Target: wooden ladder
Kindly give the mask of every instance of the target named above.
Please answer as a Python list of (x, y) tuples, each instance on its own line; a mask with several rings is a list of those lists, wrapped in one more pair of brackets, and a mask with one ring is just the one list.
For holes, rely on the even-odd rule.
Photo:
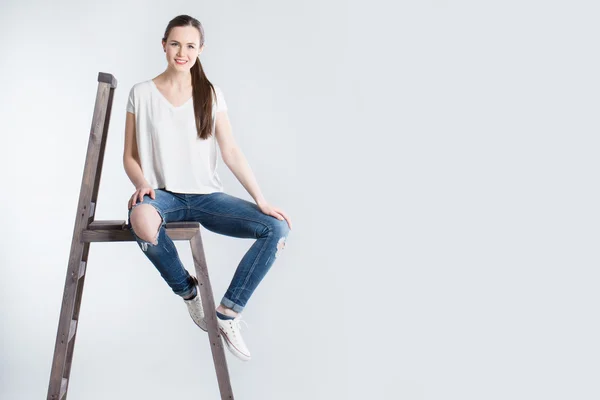
[[(94, 221), (94, 217), (113, 99), (117, 81), (113, 75), (100, 72), (98, 76), (98, 86), (76, 217), (65, 283), (47, 398), (49, 400), (66, 400), (72, 362), (89, 251), (91, 242), (135, 241), (125, 221)], [(173, 222), (166, 224), (166, 232), (172, 240), (189, 240), (203, 304), (206, 311), (215, 310), (215, 306), (198, 222)], [(207, 312), (206, 318), (210, 344), (220, 392), (222, 399), (234, 399), (222, 340), (218, 327), (215, 312)]]

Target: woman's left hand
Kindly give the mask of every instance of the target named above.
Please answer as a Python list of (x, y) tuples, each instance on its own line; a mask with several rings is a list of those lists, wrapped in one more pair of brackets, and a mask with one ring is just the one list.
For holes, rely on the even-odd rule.
[(260, 203), (262, 204), (258, 204), (259, 209), (265, 214), (272, 216), (280, 220), (286, 220), (291, 231), (292, 227), (291, 220), (284, 211), (276, 207), (272, 206), (267, 203)]

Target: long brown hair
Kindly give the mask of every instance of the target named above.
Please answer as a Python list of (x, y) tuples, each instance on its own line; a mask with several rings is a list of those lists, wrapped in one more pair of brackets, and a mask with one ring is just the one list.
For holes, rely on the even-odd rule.
[[(212, 134), (212, 115), (213, 99), (211, 91), (216, 100), (216, 93), (213, 85), (207, 78), (205, 74), (199, 58), (198, 57), (195, 63), (191, 70), (194, 113), (199, 139), (208, 139)], [(162, 40), (166, 42), (172, 28), (177, 27), (192, 26), (198, 29), (200, 36), (199, 50), (203, 46), (205, 37), (203, 28), (200, 22), (196, 19), (188, 15), (179, 15), (171, 20), (168, 24)]]

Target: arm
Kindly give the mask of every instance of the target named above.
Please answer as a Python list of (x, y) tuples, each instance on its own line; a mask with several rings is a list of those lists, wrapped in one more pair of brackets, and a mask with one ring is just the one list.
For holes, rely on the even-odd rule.
[(231, 125), (226, 111), (221, 111), (217, 113), (216, 119), (215, 134), (217, 142), (221, 151), (222, 157), (224, 162), (242, 185), (253, 198), (258, 206), (266, 204), (266, 200), (262, 194), (255, 177), (244, 155), (233, 137)]
[(123, 163), (125, 171), (131, 181), (137, 189), (149, 185), (145, 179), (141, 168), (136, 139), (135, 130), (136, 132), (135, 123), (135, 115), (127, 111), (126, 116), (125, 139), (123, 157)]

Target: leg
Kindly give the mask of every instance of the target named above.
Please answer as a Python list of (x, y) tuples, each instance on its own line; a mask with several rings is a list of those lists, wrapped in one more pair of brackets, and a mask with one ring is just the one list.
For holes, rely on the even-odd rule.
[(178, 195), (167, 191), (157, 189), (155, 199), (151, 199), (149, 195), (144, 196), (143, 201), (136, 204), (128, 211), (128, 226), (139, 246), (171, 288), (175, 294), (185, 298), (190, 297), (196, 292), (196, 287), (192, 277), (182, 264), (175, 246), (171, 238), (167, 235), (165, 226), (167, 222), (180, 221), (185, 215), (187, 208)]
[(256, 204), (235, 197), (222, 192), (190, 197), (190, 211), (192, 220), (200, 222), (207, 229), (220, 234), (241, 238), (253, 238), (257, 239), (239, 263), (229, 287), (220, 303), (219, 312), (224, 307), (232, 310), (236, 313), (242, 312), (255, 289), (273, 264), (283, 248), (289, 232), (289, 228), (285, 220), (281, 221), (274, 217), (262, 213)]

